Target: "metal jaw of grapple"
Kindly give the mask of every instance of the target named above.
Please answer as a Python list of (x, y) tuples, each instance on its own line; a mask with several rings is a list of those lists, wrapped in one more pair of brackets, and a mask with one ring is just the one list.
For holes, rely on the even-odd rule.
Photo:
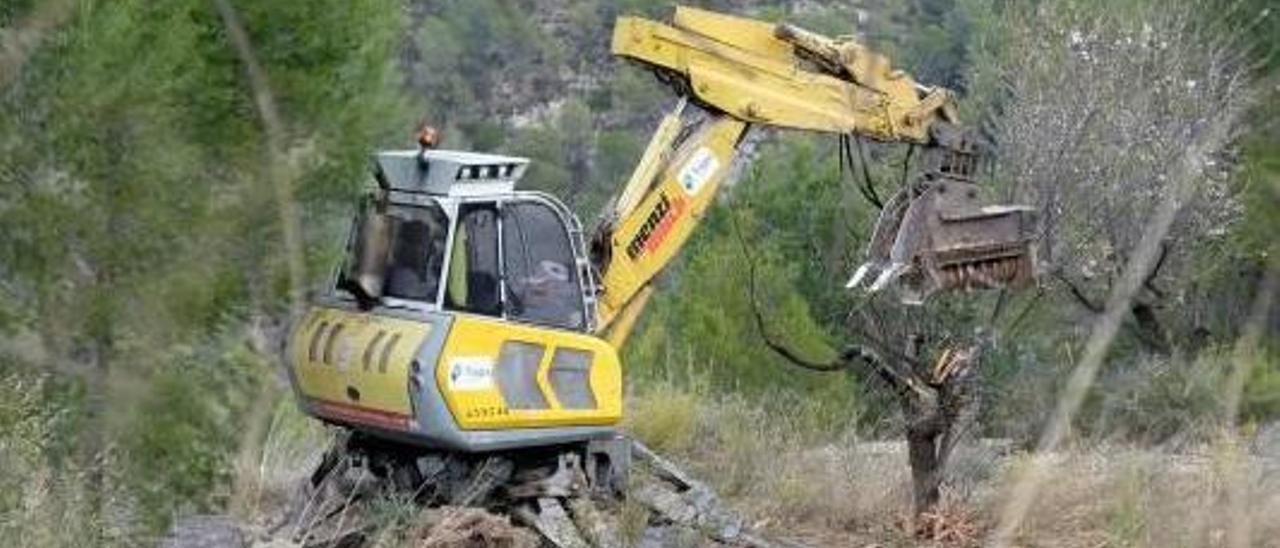
[(879, 217), (869, 244), (866, 262), (859, 267), (845, 287), (854, 288), (871, 279), (868, 292), (876, 292), (892, 286), (897, 287), (901, 301), (906, 304), (920, 304), (932, 294), (944, 291), (1026, 287), (1035, 282), (1036, 272), (1033, 240), (1036, 218), (1034, 207), (1013, 205), (984, 205), (980, 202), (978, 188), (972, 181), (973, 150), (961, 133), (940, 135), (947, 146), (927, 149), (926, 167), (918, 180), (902, 189), (886, 203)]

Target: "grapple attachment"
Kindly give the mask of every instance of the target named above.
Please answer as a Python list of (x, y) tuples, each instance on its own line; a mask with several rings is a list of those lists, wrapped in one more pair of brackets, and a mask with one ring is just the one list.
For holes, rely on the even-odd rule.
[(870, 279), (869, 292), (876, 292), (892, 285), (898, 287), (901, 300), (907, 304), (920, 304), (931, 294), (942, 291), (1027, 287), (1036, 280), (1034, 244), (1035, 209), (1027, 206), (1009, 205), (984, 205), (980, 202), (978, 187), (971, 181), (973, 149), (957, 135), (943, 137), (948, 146), (929, 150), (928, 166), (918, 181), (902, 189), (886, 203), (878, 219), (868, 246), (867, 261), (858, 268), (846, 287), (854, 289)]
[(1035, 280), (1034, 255), (1031, 234), (1034, 224), (1034, 209), (1026, 206), (976, 205), (976, 187), (971, 183), (946, 181), (927, 188), (920, 195), (908, 198), (911, 189), (904, 189), (887, 204), (877, 223), (869, 249), (867, 261), (857, 271), (846, 287), (854, 288), (874, 274), (868, 291), (875, 292), (897, 283), (903, 303), (919, 304), (930, 295), (939, 291), (987, 289), (1028, 286)]

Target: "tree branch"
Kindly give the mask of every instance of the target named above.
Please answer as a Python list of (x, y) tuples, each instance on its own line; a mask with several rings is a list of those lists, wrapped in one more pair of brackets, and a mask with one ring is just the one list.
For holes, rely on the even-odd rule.
[[(740, 229), (736, 216), (731, 214), (731, 223), (747, 264), (748, 288), (748, 299), (755, 325), (765, 345), (778, 355), (793, 365), (807, 370), (819, 372), (835, 372), (850, 369), (857, 360), (871, 365), (875, 372), (888, 383), (903, 397), (913, 394), (920, 398), (935, 398), (935, 393), (926, 382), (909, 369), (897, 365), (882, 358), (880, 353), (866, 345), (847, 345), (835, 359), (827, 362), (816, 361), (801, 356), (787, 345), (773, 339), (768, 329), (762, 312), (756, 299), (756, 286), (755, 263)], [(915, 362), (903, 361), (908, 365)]]
[(785, 345), (773, 340), (769, 333), (762, 313), (756, 302), (756, 288), (755, 265), (754, 260), (750, 253), (738, 224), (736, 215), (730, 215), (731, 222), (747, 263), (749, 302), (754, 320), (757, 328), (765, 345), (792, 364), (811, 371), (826, 372), (840, 371), (847, 368), (847, 364), (839, 360), (824, 363), (804, 358)]
[(1101, 314), (1104, 310), (1103, 306), (1096, 303), (1091, 299), (1076, 285), (1066, 276), (1055, 270), (1052, 275), (1065, 285), (1073, 297), (1084, 307), (1094, 314)]
[(1164, 292), (1157, 288), (1154, 284), (1155, 279), (1158, 275), (1168, 256), (1171, 246), (1166, 242), (1161, 242), (1160, 254), (1150, 272), (1143, 282), (1143, 286), (1154, 294), (1157, 298), (1164, 299), (1165, 295)]

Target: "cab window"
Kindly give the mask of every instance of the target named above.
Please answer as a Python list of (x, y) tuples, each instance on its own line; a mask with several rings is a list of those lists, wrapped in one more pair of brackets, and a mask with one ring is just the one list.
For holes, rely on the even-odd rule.
[(432, 304), (437, 303), (448, 231), (448, 217), (440, 206), (434, 203), (418, 206), (383, 204), (371, 199), (355, 220), (346, 261), (337, 281), (337, 288), (351, 294), (363, 308), (371, 307), (386, 297)]
[(501, 209), (503, 266), (507, 288), (506, 310), (509, 318), (573, 329), (578, 329), (584, 326), (584, 314), (579, 282), (570, 241), (562, 220), (550, 206), (534, 201), (505, 203)]
[(448, 226), (447, 218), (439, 206), (431, 207), (391, 207), (392, 220), (391, 243), (384, 290), (386, 296), (397, 298), (434, 303), (438, 292)]
[(445, 298), (446, 307), (450, 309), (496, 316), (501, 314), (501, 300), (498, 246), (498, 215), (496, 206), (492, 203), (464, 204), (459, 208), (459, 216), (451, 256)]

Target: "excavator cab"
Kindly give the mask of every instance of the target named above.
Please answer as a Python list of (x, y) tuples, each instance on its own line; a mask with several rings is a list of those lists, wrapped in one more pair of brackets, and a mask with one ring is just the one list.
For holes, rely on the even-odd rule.
[(290, 374), (304, 411), (322, 420), (425, 448), (477, 452), (609, 438), (621, 414), (621, 373), (616, 349), (594, 335), (596, 282), (588, 262), (578, 221), (561, 202), (548, 195), (514, 189), (529, 162), (525, 158), (425, 149), (382, 152), (373, 156), (375, 186), (354, 219), (345, 258), (328, 289), (312, 306), (290, 337)]

